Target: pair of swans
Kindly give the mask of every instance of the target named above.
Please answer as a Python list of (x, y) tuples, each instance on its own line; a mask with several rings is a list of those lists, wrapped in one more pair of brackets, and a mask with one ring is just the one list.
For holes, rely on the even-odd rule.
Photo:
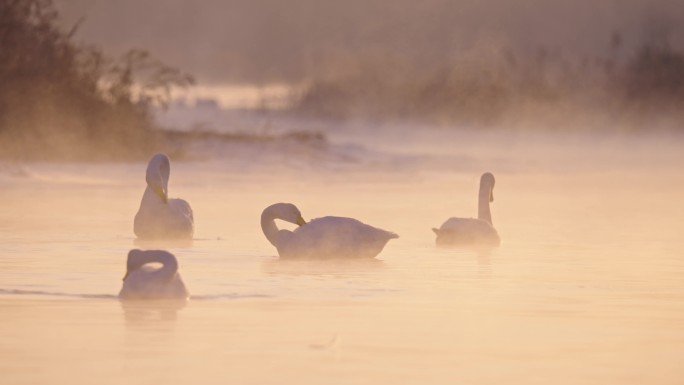
[[(296, 206), (288, 203), (279, 203), (268, 207), (262, 212), (261, 227), (269, 242), (276, 247), (281, 258), (291, 259), (298, 258), (372, 258), (379, 254), (389, 240), (398, 237), (395, 233), (390, 232), (367, 225), (355, 219), (338, 217), (326, 217), (315, 219), (308, 223), (305, 222)], [(481, 175), (478, 199), (478, 218), (467, 218), (453, 217), (448, 219), (439, 229), (433, 228), (438, 246), (499, 246), (500, 238), (492, 223), (490, 204), (493, 200), (493, 192), (495, 181), (494, 175), (488, 172)], [(301, 226), (294, 231), (279, 230), (275, 224), (275, 218)]]
[[(307, 223), (303, 219), (299, 211), (293, 204), (279, 203), (268, 207), (262, 214), (262, 227), (267, 238), (277, 249), (282, 259), (305, 258), (372, 258), (379, 254), (390, 239), (397, 238), (396, 234), (370, 226), (352, 218), (334, 217), (326, 217), (315, 219)], [(188, 298), (187, 290), (178, 271), (178, 263), (174, 254), (161, 250), (130, 250), (127, 260), (127, 268), (119, 298), (123, 300), (158, 299), (170, 299), (183, 300)], [(300, 225), (295, 231), (278, 230), (274, 222), (276, 217)], [(161, 264), (161, 267), (149, 266), (154, 263)]]
[[(192, 239), (194, 232), (194, 218), (192, 210), (188, 202), (182, 199), (168, 199), (168, 185), (170, 174), (170, 160), (165, 154), (158, 153), (151, 158), (147, 166), (146, 175), (147, 186), (143, 194), (139, 209), (134, 218), (134, 232), (139, 239)], [(134, 249), (129, 252), (127, 258), (127, 267), (119, 297), (122, 300), (184, 300), (190, 297), (178, 270), (178, 262), (175, 256), (167, 251), (159, 250), (142, 250)], [(152, 264), (161, 264), (161, 267), (152, 266)]]
[[(379, 254), (390, 239), (397, 238), (396, 234), (367, 225), (355, 219), (331, 216), (315, 219), (306, 224), (299, 211), (293, 204), (280, 203), (267, 207), (262, 214), (261, 223), (266, 238), (276, 247), (281, 258), (372, 258)], [(168, 184), (170, 173), (170, 162), (166, 154), (156, 154), (150, 159), (146, 173), (147, 186), (134, 221), (134, 233), (141, 239), (192, 239), (194, 231), (194, 221), (192, 209), (184, 199), (168, 199)], [(281, 219), (301, 226), (294, 231), (277, 230), (274, 219)]]

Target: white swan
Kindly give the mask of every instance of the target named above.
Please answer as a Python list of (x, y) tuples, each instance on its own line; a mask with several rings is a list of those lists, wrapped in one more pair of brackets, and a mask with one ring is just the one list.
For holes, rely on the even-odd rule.
[[(150, 250), (146, 251), (135, 249), (128, 252), (127, 265), (127, 270), (123, 280), (122, 288), (119, 294), (119, 298), (123, 300), (136, 299), (187, 299), (189, 295), (187, 290), (178, 271), (178, 264), (175, 256), (167, 251), (159, 250)], [(161, 263), (162, 267), (145, 266), (150, 263)]]
[[(266, 208), (263, 212), (261, 218), (261, 227), (266, 237), (277, 249), (280, 257), (284, 259), (304, 258), (315, 259), (342, 258), (372, 258), (378, 255), (390, 239), (398, 238), (397, 234), (367, 225), (355, 219), (330, 216), (314, 219), (309, 222), (305, 222), (296, 206), (288, 203), (277, 203)], [(275, 219), (283, 220), (301, 226), (293, 231), (278, 229), (275, 223)]]
[(160, 153), (153, 156), (149, 162), (146, 173), (147, 187), (145, 191), (138, 211), (134, 220), (134, 232), (138, 238), (145, 239), (191, 239), (194, 231), (194, 222), (192, 209), (184, 199), (168, 199), (168, 184), (170, 172), (170, 163), (168, 157), (164, 154)]
[(439, 229), (432, 228), (436, 235), (436, 245), (500, 245), (500, 238), (492, 223), (490, 208), (490, 204), (493, 200), (493, 190), (495, 183), (494, 176), (488, 172), (482, 175), (480, 181), (480, 186), (478, 198), (478, 218), (459, 218), (453, 217), (448, 219)]

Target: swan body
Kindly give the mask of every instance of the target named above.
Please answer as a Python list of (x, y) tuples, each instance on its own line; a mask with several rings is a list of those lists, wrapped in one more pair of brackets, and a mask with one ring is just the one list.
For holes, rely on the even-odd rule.
[[(279, 255), (282, 259), (374, 258), (379, 254), (390, 239), (398, 238), (397, 234), (368, 225), (352, 218), (330, 216), (314, 219), (309, 222), (305, 222), (296, 206), (288, 203), (277, 203), (266, 208), (262, 214), (261, 221), (262, 229), (268, 240), (277, 248)], [(284, 230), (279, 230), (275, 223), (275, 218), (299, 225), (294, 231)]]
[(491, 217), (490, 204), (493, 200), (493, 191), (495, 180), (492, 174), (487, 172), (483, 174), (480, 180), (480, 187), (478, 197), (478, 218), (463, 218), (453, 217), (444, 222), (439, 229), (435, 228), (431, 229), (436, 233), (436, 245), (490, 245), (495, 246), (500, 244), (500, 238), (497, 231), (493, 226)]
[[(175, 256), (167, 251), (159, 250), (150, 250), (146, 251), (136, 249), (129, 251), (127, 262), (127, 270), (123, 280), (123, 284), (118, 297), (123, 300), (140, 299), (168, 299), (183, 300), (187, 299), (189, 295), (187, 290), (178, 271), (178, 264)], [(161, 268), (147, 265), (151, 263), (161, 263)]]
[(184, 199), (168, 199), (168, 184), (170, 172), (170, 163), (168, 157), (160, 153), (153, 156), (149, 162), (146, 173), (147, 186), (138, 211), (134, 220), (134, 232), (138, 238), (145, 239), (192, 239), (194, 231), (194, 221), (192, 209)]

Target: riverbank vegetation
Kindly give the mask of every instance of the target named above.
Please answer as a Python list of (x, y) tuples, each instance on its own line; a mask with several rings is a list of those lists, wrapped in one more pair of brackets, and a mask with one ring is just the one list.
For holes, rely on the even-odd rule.
[(0, 0), (0, 158), (27, 159), (37, 160), (118, 159), (134, 157), (148, 157), (151, 151), (163, 149), (164, 141), (153, 120), (152, 113), (154, 107), (168, 103), (172, 87), (187, 87), (193, 83), (192, 77), (153, 58), (146, 51), (130, 50), (118, 58), (110, 58), (98, 47), (77, 44), (73, 38), (79, 24), (66, 31), (58, 26), (58, 14), (52, 0)]

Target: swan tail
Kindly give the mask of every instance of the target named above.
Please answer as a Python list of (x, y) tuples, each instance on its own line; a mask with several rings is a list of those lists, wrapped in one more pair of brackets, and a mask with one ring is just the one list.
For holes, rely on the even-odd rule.
[(440, 234), (440, 230), (436, 228), (432, 228), (432, 230), (435, 234), (439, 236)]
[(399, 235), (393, 232), (388, 232), (388, 239), (394, 239), (399, 238)]

